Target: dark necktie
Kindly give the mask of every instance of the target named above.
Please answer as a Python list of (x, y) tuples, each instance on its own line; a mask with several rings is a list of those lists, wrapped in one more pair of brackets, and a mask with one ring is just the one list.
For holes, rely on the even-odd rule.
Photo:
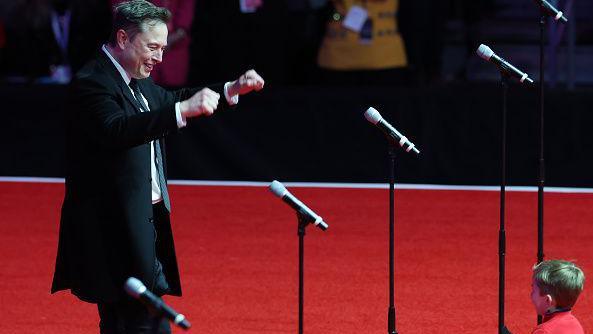
[[(153, 142), (154, 146), (155, 158), (155, 164), (158, 176), (159, 185), (164, 204), (168, 211), (170, 212), (171, 208), (168, 194), (167, 187), (164, 175), (162, 155), (159, 139), (155, 139)], [(136, 79), (132, 79), (129, 85), (132, 89), (135, 95), (135, 99), (138, 103), (138, 107), (144, 111), (144, 112), (148, 112), (149, 110), (143, 99)]]

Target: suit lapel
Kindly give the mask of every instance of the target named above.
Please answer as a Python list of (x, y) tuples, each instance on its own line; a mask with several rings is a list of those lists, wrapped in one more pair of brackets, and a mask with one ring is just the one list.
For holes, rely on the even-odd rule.
[(146, 100), (148, 108), (151, 110), (153, 105), (152, 100), (152, 94), (151, 96), (150, 91), (147, 87), (147, 85), (148, 79), (140, 79), (142, 80), (138, 80), (138, 86), (142, 94)]
[[(152, 98), (150, 94), (149, 93), (149, 89), (147, 89), (145, 84), (144, 83), (146, 79), (137, 80), (139, 89), (142, 95), (146, 100), (146, 104), (149, 109), (148, 111), (152, 110), (152, 104), (151, 102)], [(138, 112), (143, 112), (137, 108), (141, 108), (142, 104), (139, 103), (135, 98), (130, 91), (130, 87), (124, 84), (123, 91), (127, 93), (126, 97), (131, 101), (136, 108)], [(142, 97), (138, 97), (136, 98), (140, 98)]]
[(120, 88), (123, 94), (134, 107), (134, 111), (137, 113), (143, 112), (140, 109), (138, 100), (136, 101), (129, 88), (122, 79), (123, 86), (120, 86)]
[(121, 75), (113, 63), (108, 57), (103, 50), (99, 50), (99, 54), (98, 59), (108, 74), (113, 78), (116, 83), (122, 94), (132, 105), (135, 113), (140, 113), (141, 111), (138, 106), (138, 103), (135, 99), (131, 92), (129, 86), (125, 82)]

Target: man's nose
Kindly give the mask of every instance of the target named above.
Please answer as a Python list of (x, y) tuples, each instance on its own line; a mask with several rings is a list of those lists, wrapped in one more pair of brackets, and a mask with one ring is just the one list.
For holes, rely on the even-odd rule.
[(162, 62), (163, 55), (163, 51), (161, 50), (159, 50), (154, 53), (153, 52), (153, 57), (152, 57), (155, 62), (158, 63)]

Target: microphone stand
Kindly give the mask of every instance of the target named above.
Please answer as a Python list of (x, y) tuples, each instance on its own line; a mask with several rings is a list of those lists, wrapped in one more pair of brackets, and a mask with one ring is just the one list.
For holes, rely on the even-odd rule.
[(378, 112), (371, 107), (365, 112), (365, 117), (372, 123), (379, 126), (386, 136), (389, 144), (389, 149), (388, 153), (389, 157), (389, 220), (389, 296), (388, 319), (388, 334), (397, 334), (396, 325), (396, 316), (394, 298), (394, 222), (395, 218), (394, 197), (395, 169), (395, 157), (396, 143), (408, 152), (412, 151), (417, 154), (420, 153), (409, 140), (389, 124), (382, 120)]
[(394, 299), (394, 220), (395, 216), (394, 201), (395, 166), (395, 153), (396, 147), (393, 141), (389, 140), (389, 157), (390, 161), (389, 166), (390, 173), (389, 180), (389, 297), (388, 320), (388, 334), (397, 334), (396, 325), (396, 315)]
[[(541, 263), (544, 258), (543, 234), (544, 226), (544, 194), (545, 174), (544, 151), (544, 96), (545, 90), (544, 67), (544, 33), (547, 17), (543, 12), (540, 18), (540, 80), (539, 85), (540, 91), (539, 108), (540, 106), (539, 127), (539, 166), (538, 171), (539, 175), (538, 182), (538, 203), (537, 224), (538, 228), (537, 237), (538, 242), (537, 251), (537, 263)], [(541, 315), (537, 315), (537, 324), (541, 324), (543, 319)]]
[(501, 145), (501, 172), (500, 195), (500, 206), (499, 245), (499, 293), (498, 328), (498, 334), (510, 334), (510, 331), (506, 328), (504, 319), (505, 307), (505, 264), (506, 242), (505, 219), (506, 172), (506, 155), (507, 111), (507, 102), (509, 78), (507, 74), (501, 71), (502, 104)]
[[(539, 161), (538, 196), (538, 214), (537, 227), (538, 225), (537, 238), (538, 242), (537, 249), (537, 263), (541, 263), (544, 258), (544, 240), (543, 236), (544, 228), (544, 196), (545, 174), (544, 149), (544, 114), (545, 78), (544, 74), (545, 66), (544, 52), (545, 42), (544, 32), (547, 21), (547, 16), (544, 10), (540, 9), (541, 14), (539, 23), (540, 33), (540, 84), (539, 82), (540, 94), (539, 104), (540, 110), (539, 122), (540, 127), (539, 132)], [(541, 324), (543, 320), (542, 316), (538, 315), (537, 318), (537, 324)]]
[(298, 333), (303, 334), (303, 318), (304, 296), (304, 239), (307, 224), (311, 223), (310, 218), (303, 214), (297, 212), (298, 226), (299, 250), (299, 286), (298, 325)]

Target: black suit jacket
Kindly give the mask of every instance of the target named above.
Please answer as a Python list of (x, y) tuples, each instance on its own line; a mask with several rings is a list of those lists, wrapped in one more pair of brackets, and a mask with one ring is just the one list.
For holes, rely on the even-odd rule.
[[(154, 84), (150, 78), (138, 81), (141, 92), (148, 101), (150, 112), (140, 112), (132, 94), (114, 65), (103, 51), (99, 51), (95, 58), (84, 66), (77, 74), (71, 85), (67, 130), (67, 162), (66, 189), (61, 218), (58, 251), (53, 282), (51, 292), (68, 289), (81, 299), (90, 302), (106, 302), (117, 301), (123, 294), (123, 285), (129, 276), (137, 277), (150, 289), (154, 289), (155, 255), (163, 263), (165, 276), (170, 286), (169, 294), (181, 295), (179, 277), (170, 225), (167, 218), (163, 233), (159, 233), (156, 247), (151, 197), (150, 140), (160, 140), (164, 158), (163, 137), (178, 130), (176, 121), (174, 104), (191, 96), (198, 89), (186, 89), (170, 92)], [(223, 97), (219, 105), (219, 110), (229, 106)], [(222, 94), (222, 84), (211, 88)]]

